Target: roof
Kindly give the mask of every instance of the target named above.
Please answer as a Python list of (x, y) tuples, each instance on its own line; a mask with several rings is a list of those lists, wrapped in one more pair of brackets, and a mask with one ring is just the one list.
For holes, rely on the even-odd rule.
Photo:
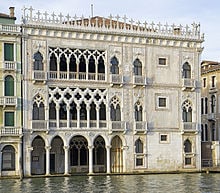
[(201, 74), (205, 74), (216, 71), (220, 71), (220, 62), (212, 61), (202, 61), (201, 66)]

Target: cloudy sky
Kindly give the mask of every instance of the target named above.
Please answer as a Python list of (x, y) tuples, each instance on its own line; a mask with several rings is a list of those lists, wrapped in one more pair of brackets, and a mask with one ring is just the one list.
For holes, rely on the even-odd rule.
[(37, 11), (47, 11), (50, 13), (55, 12), (53, 13), (59, 14), (60, 12), (64, 15), (70, 14), (72, 16), (76, 15), (80, 16), (84, 15), (86, 17), (91, 16), (91, 6), (93, 3), (93, 15), (107, 17), (111, 14), (114, 16), (119, 15), (122, 17), (125, 15), (130, 19), (132, 18), (136, 21), (140, 20), (142, 22), (152, 22), (156, 23), (160, 22), (164, 24), (168, 22), (170, 25), (174, 23), (183, 25), (190, 24), (194, 22), (201, 24), (201, 32), (205, 34), (205, 41), (203, 44), (204, 50), (202, 54), (202, 60), (220, 61), (220, 0), (0, 0), (0, 13), (4, 13), (9, 14), (9, 7), (14, 5), (16, 17), (18, 18), (17, 22), (19, 24), (22, 13), (21, 9), (25, 6), (26, 7), (32, 6)]

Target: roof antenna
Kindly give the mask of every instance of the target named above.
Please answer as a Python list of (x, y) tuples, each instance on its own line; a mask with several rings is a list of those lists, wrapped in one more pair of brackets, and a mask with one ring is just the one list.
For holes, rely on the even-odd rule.
[(93, 17), (93, 4), (91, 4), (91, 17)]

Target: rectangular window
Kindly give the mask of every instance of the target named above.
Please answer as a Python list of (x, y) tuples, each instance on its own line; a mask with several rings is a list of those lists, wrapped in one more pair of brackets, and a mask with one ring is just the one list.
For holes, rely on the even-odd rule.
[(8, 126), (9, 127), (14, 126), (14, 112), (5, 112), (5, 126), (7, 127)]
[(212, 76), (212, 85), (211, 85), (213, 89), (216, 85), (216, 76)]
[(167, 140), (167, 135), (162, 134), (161, 136), (160, 134), (160, 141), (162, 142), (166, 142)]
[(167, 65), (167, 61), (166, 58), (159, 58), (159, 65)]
[(143, 158), (136, 158), (136, 166), (143, 166)]
[(206, 78), (203, 78), (203, 86), (205, 89), (206, 85)]
[(5, 43), (4, 46), (4, 60), (7, 61), (14, 61), (14, 45), (11, 43)]
[(185, 158), (185, 165), (191, 165), (191, 158)]
[(159, 107), (166, 107), (167, 103), (166, 105), (166, 98), (159, 97)]

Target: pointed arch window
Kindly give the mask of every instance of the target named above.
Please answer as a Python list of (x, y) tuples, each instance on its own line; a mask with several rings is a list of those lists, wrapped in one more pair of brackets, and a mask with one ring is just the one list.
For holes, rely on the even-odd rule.
[(89, 61), (89, 73), (95, 73), (96, 69), (95, 62), (95, 60), (93, 56), (90, 56)]
[(142, 117), (143, 117), (142, 112), (142, 107), (139, 101), (137, 103), (136, 101), (135, 108), (135, 121), (142, 121), (143, 120)]
[(90, 120), (96, 120), (97, 119), (96, 116), (96, 106), (93, 101), (90, 106)]
[(102, 56), (100, 56), (98, 60), (98, 73), (105, 73), (105, 69), (104, 60)]
[(119, 74), (119, 63), (117, 58), (115, 57), (117, 56), (113, 56), (110, 61), (111, 65), (111, 73), (114, 74)]
[(60, 71), (67, 71), (67, 65), (66, 58), (64, 54), (62, 54), (60, 58)]
[(135, 59), (134, 63), (133, 61), (134, 71), (134, 75), (142, 76), (142, 65), (141, 61), (137, 58), (138, 59)]
[(183, 65), (183, 78), (185, 78), (190, 79), (191, 77), (191, 67), (188, 62), (185, 62)]
[(121, 121), (121, 115), (120, 102), (118, 98), (117, 97), (113, 97), (111, 101), (110, 111), (111, 115), (111, 121)]
[(185, 139), (184, 146), (184, 152), (187, 153), (191, 153), (192, 151), (192, 145), (189, 139), (187, 139), (186, 141)]
[(50, 71), (57, 71), (57, 59), (54, 53), (52, 53), (50, 57)]
[(106, 105), (102, 102), (100, 106), (99, 112), (99, 116), (100, 120), (106, 120)]
[(60, 104), (59, 115), (60, 120), (67, 120), (67, 106), (65, 102), (64, 101)]
[(9, 75), (5, 77), (4, 82), (5, 83), (4, 86), (4, 90), (5, 96), (14, 96), (14, 78), (10, 75)]
[(34, 57), (34, 70), (43, 70), (43, 56), (42, 55), (38, 50), (34, 55), (33, 59)]
[(77, 72), (76, 58), (75, 55), (72, 54), (70, 58), (69, 68), (70, 72)]
[(45, 113), (44, 104), (45, 103), (41, 102), (40, 103), (34, 102), (33, 107), (33, 116), (32, 114), (33, 120), (45, 120)]
[(87, 120), (87, 112), (86, 105), (83, 101), (80, 106), (80, 120)]
[(49, 105), (49, 119), (54, 120), (56, 120), (56, 104), (52, 101)]
[(192, 122), (192, 106), (189, 100), (188, 100), (184, 101), (184, 102), (182, 106), (182, 116), (183, 122)]
[(73, 101), (70, 105), (70, 114), (71, 120), (77, 120), (77, 110), (76, 105)]
[(80, 59), (79, 68), (79, 72), (86, 72), (86, 61), (83, 55), (81, 55)]

